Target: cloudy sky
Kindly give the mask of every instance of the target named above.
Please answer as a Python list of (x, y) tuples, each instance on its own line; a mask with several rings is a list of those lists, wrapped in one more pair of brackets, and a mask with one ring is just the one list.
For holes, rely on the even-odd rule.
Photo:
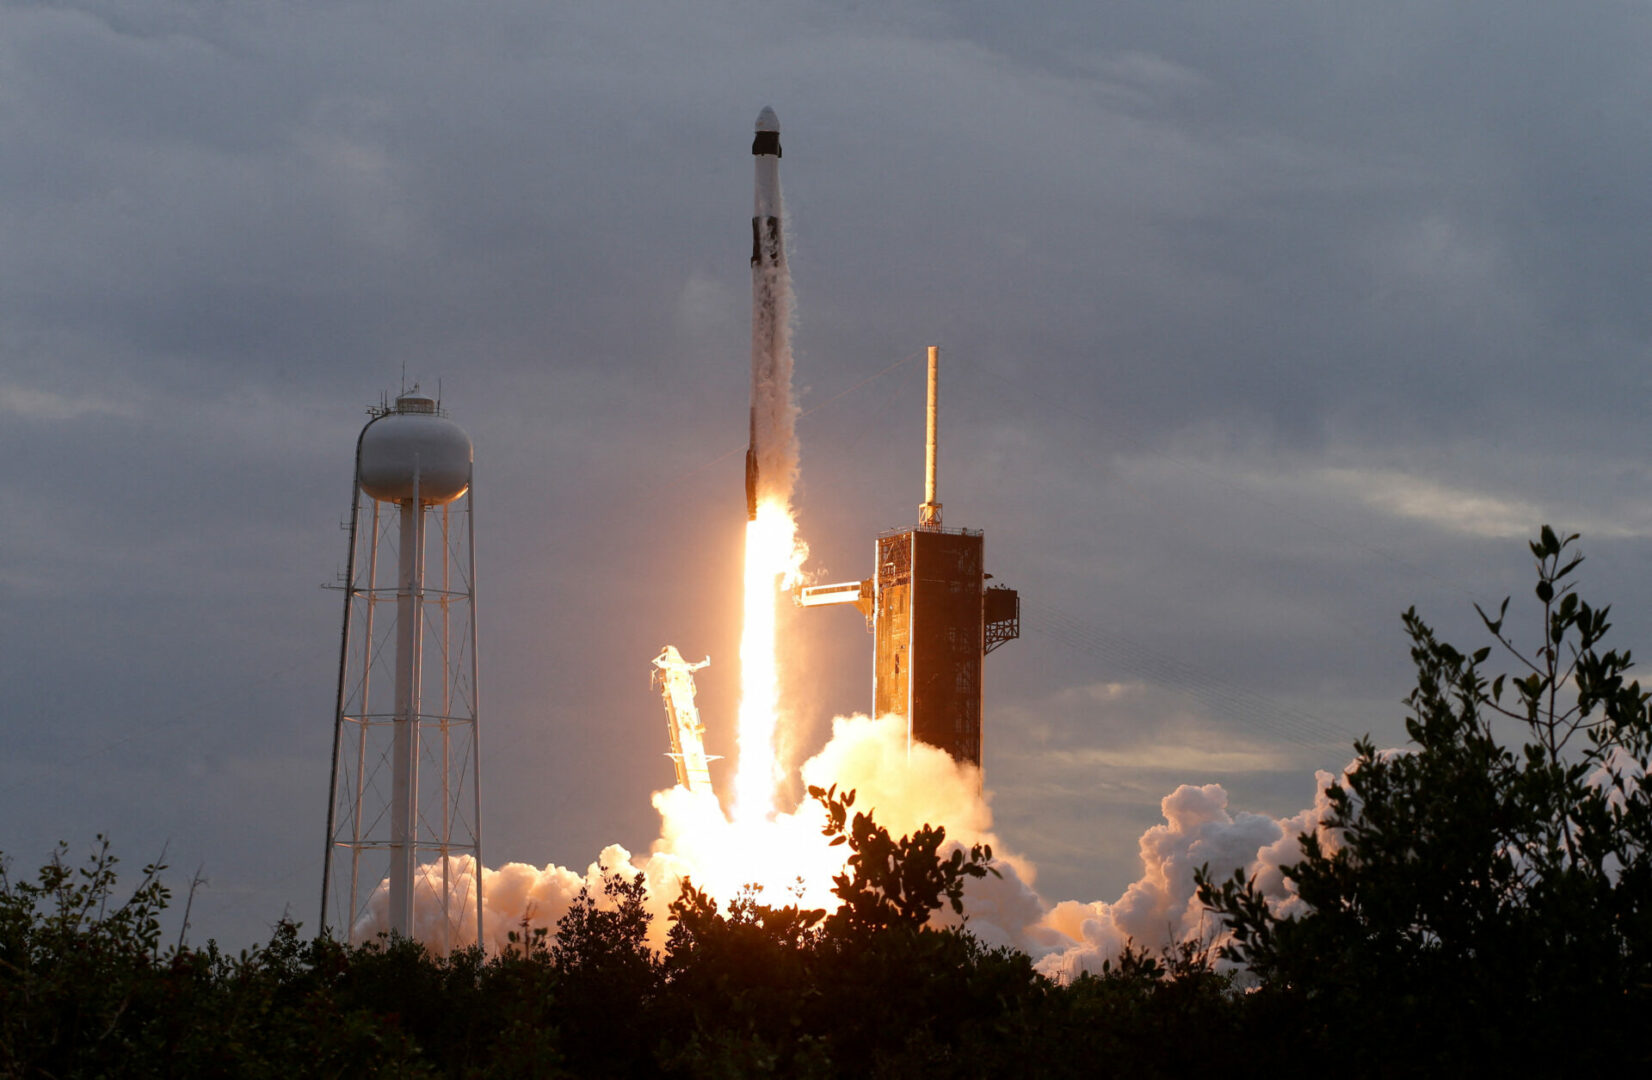
[[(657, 833), (648, 793), (672, 777), (648, 662), (665, 642), (714, 660), (699, 682), (713, 750), (731, 750), (746, 413), (751, 122), (764, 103), (780, 113), (797, 317), (802, 529), (826, 580), (865, 576), (875, 532), (912, 521), (922, 496), (922, 349), (944, 347), (942, 493), (949, 523), (986, 529), (989, 571), (1023, 593), (1024, 635), (988, 661), (986, 768), (1001, 837), (1036, 862), (1049, 899), (1110, 899), (1137, 874), (1136, 839), (1177, 783), (1223, 783), (1237, 808), (1285, 815), (1312, 801), (1314, 768), (1340, 767), (1354, 734), (1398, 742), (1408, 663), (1398, 616), (1411, 603), (1461, 644), (1477, 642), (1471, 603), (1530, 597), (1525, 539), (1544, 521), (1584, 532), (1584, 595), (1614, 602), (1623, 645), (1652, 634), (1648, 424), (1652, 249), (1652, 8), (1643, 2), (1527, 3), (887, 3), (150, 3), (9, 3), (0, 9), (0, 453), (0, 848), (19, 871), (103, 831), (133, 868), (165, 850), (181, 881), (202, 867), (191, 936), (249, 945), (285, 910), (313, 925), (318, 900), (339, 618), (351, 454), (367, 406), (406, 381), (434, 387), (476, 442), (487, 857), (582, 866), (610, 841), (642, 849)], [(871, 640), (854, 614), (827, 609), (792, 621), (797, 753), (813, 752), (833, 715), (868, 707)]]

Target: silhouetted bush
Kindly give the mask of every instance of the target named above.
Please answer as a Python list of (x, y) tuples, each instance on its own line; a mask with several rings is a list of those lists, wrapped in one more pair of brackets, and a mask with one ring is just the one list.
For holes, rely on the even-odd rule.
[[(1541, 644), (1525, 652), (1503, 631), (1505, 605), (1485, 626), (1518, 667), (1515, 675), (1482, 676), (1491, 647), (1466, 655), (1440, 641), (1412, 610), (1404, 617), (1418, 671), (1403, 754), (1357, 743), (1358, 767), (1329, 791), (1333, 843), (1303, 836), (1303, 860), (1285, 870), (1306, 908), (1282, 919), (1242, 873), (1222, 882), (1203, 870), (1198, 893), (1231, 933), (1220, 970), (1208, 946), (1187, 942), (1155, 955), (1136, 947), (1064, 985), (1039, 976), (1027, 955), (983, 945), (965, 930), (929, 924), (943, 904), (960, 913), (965, 882), (993, 872), (990, 849), (951, 846), (938, 826), (896, 839), (834, 788), (810, 790), (827, 811), (827, 834), (850, 851), (832, 912), (769, 905), (752, 890), (723, 905), (688, 882), (672, 905), (664, 952), (651, 950), (643, 879), (604, 873), (600, 897), (582, 889), (552, 935), (524, 927), (501, 956), (462, 949), (442, 958), (394, 935), (352, 947), (281, 922), (268, 943), (231, 957), (210, 944), (162, 948), (158, 926), (169, 896), (153, 863), (124, 900), (117, 895), (114, 857), (101, 837), (83, 866), (70, 868), (64, 847), (30, 880), (14, 880), (0, 864), (0, 1077), (210, 1076), (687, 1077), (1159, 1077), (1296, 1073), (1322, 1062), (1348, 1074), (1483, 1073), (1493, 1068), (1560, 1074), (1648, 1060), (1637, 1022), (1652, 1002), (1652, 794), (1638, 783), (1652, 756), (1650, 696), (1628, 677), (1630, 654), (1601, 649), (1609, 617), (1571, 592), (1572, 541), (1545, 528), (1536, 544)], [(1497, 734), (1507, 724), (1525, 740), (1511, 749)]]

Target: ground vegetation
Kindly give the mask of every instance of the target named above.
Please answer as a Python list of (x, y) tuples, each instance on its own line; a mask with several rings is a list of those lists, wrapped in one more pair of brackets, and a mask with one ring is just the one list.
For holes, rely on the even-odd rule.
[(0, 863), (0, 1076), (813, 1077), (1176, 1077), (1207, 1071), (1274, 1075), (1322, 1066), (1357, 1075), (1482, 1073), (1501, 1066), (1529, 1075), (1652, 1064), (1638, 1021), (1652, 1003), (1652, 793), (1640, 784), (1652, 757), (1650, 697), (1630, 676), (1631, 654), (1605, 647), (1611, 612), (1578, 598), (1576, 540), (1545, 528), (1533, 544), (1541, 618), (1530, 643), (1506, 627), (1508, 605), (1481, 615), (1491, 642), (1467, 654), (1442, 641), (1413, 610), (1404, 616), (1418, 683), (1406, 699), (1408, 746), (1392, 752), (1360, 740), (1354, 766), (1328, 788), (1329, 814), (1283, 871), (1285, 893), (1267, 892), (1243, 869), (1205, 867), (1198, 881), (1212, 936), (1154, 952), (1130, 945), (1096, 971), (1062, 982), (1043, 977), (1025, 953), (983, 945), (968, 929), (965, 885), (994, 872), (991, 849), (950, 844), (939, 826), (896, 838), (836, 788), (810, 789), (826, 811), (826, 833), (849, 851), (831, 911), (775, 902), (752, 888), (724, 904), (689, 881), (670, 907), (664, 947), (657, 950), (642, 878), (606, 873), (600, 890), (583, 890), (553, 932), (521, 926), (498, 956), (464, 949), (443, 957), (396, 936), (349, 946), (282, 921), (266, 943), (239, 953), (161, 940), (162, 914), (171, 899), (157, 861), (123, 891), (106, 842), (74, 866), (65, 847), (29, 878)]

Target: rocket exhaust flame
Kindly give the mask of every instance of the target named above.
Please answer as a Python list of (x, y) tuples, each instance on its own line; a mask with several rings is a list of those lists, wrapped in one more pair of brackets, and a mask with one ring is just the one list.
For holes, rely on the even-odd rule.
[[(672, 706), (682, 783), (653, 794), (662, 829), (647, 853), (636, 857), (615, 843), (584, 870), (510, 863), (492, 870), (466, 854), (415, 868), (410, 934), (425, 943), (464, 939), (484, 925), (484, 947), (496, 955), (513, 948), (506, 935), (520, 926), (551, 931), (582, 890), (601, 896), (604, 874), (645, 875), (653, 948), (664, 946), (669, 906), (687, 878), (725, 904), (756, 884), (765, 903), (833, 907), (832, 878), (843, 871), (848, 848), (830, 846), (822, 831), (827, 815), (813, 800), (787, 810), (774, 804), (782, 773), (774, 744), (781, 703), (776, 618), (783, 591), (796, 582), (807, 550), (799, 541), (790, 503), (797, 465), (790, 340), (791, 286), (785, 260), (778, 168), (780, 128), (771, 108), (758, 117), (755, 152), (757, 177), (754, 219), (751, 438), (746, 461), (747, 513), (737, 770), (728, 814), (710, 787), (689, 674), (696, 669), (673, 650), (662, 651), (655, 667), (682, 680)], [(992, 812), (976, 767), (922, 741), (912, 741), (901, 715), (837, 717), (829, 742), (797, 770), (804, 785), (853, 789), (895, 837), (932, 825), (944, 825), (951, 843), (992, 845), (1002, 877), (970, 882), (965, 897), (970, 931), (988, 945), (1024, 949), (1053, 977), (1097, 970), (1129, 941), (1139, 946), (1194, 938), (1207, 930), (1194, 894), (1193, 869), (1202, 864), (1243, 865), (1283, 913), (1302, 903), (1279, 869), (1301, 858), (1298, 836), (1315, 831), (1330, 846), (1330, 773), (1318, 773), (1314, 806), (1289, 819), (1228, 812), (1226, 791), (1216, 785), (1182, 785), (1161, 803), (1166, 824), (1151, 827), (1141, 839), (1143, 875), (1114, 902), (1048, 904), (1033, 890), (1033, 866), (1012, 854), (992, 831)], [(394, 925), (389, 878), (379, 882), (351, 930), (356, 941)], [(926, 489), (926, 521), (939, 526), (940, 509), (932, 479)], [(437, 898), (444, 891), (459, 898), (456, 927)], [(846, 587), (825, 586), (817, 602), (843, 602)], [(937, 922), (959, 925), (944, 909)]]
[(740, 649), (741, 669), (741, 698), (738, 715), (738, 765), (734, 783), (733, 812), (737, 821), (760, 820), (772, 811), (774, 793), (783, 776), (775, 752), (775, 736), (780, 710), (779, 664), (777, 658), (777, 607), (783, 594), (797, 578), (805, 552), (796, 539), (796, 527), (788, 505), (770, 499), (759, 504), (757, 517), (747, 524), (744, 581), (744, 622)]

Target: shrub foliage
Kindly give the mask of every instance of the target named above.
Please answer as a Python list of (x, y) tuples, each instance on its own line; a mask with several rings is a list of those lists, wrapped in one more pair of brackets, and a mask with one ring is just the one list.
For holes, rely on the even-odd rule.
[[(1042, 977), (1024, 953), (986, 947), (966, 929), (931, 923), (943, 906), (963, 915), (966, 882), (993, 873), (991, 849), (950, 844), (939, 826), (896, 838), (834, 788), (810, 790), (827, 812), (826, 834), (849, 851), (832, 912), (771, 903), (754, 887), (724, 905), (688, 881), (670, 907), (664, 950), (652, 949), (644, 880), (605, 872), (599, 895), (582, 890), (552, 934), (524, 926), (496, 957), (465, 949), (441, 958), (397, 936), (351, 946), (280, 923), (268, 943), (237, 954), (161, 941), (161, 916), (170, 898), (157, 861), (122, 899), (107, 842), (73, 868), (64, 847), (32, 878), (14, 878), (0, 863), (0, 1076), (418, 1076), (1174, 1077), (1214, 1068), (1242, 1074), (1301, 1070), (1316, 1061), (1356, 1075), (1484, 1072), (1489, 1064), (1554, 1074), (1648, 1060), (1636, 1021), (1652, 1000), (1652, 794), (1639, 783), (1652, 755), (1650, 697), (1630, 676), (1630, 653), (1605, 648), (1610, 609), (1588, 605), (1572, 589), (1577, 541), (1544, 528), (1533, 545), (1541, 620), (1530, 646), (1505, 629), (1508, 604), (1482, 618), (1492, 643), (1467, 654), (1442, 641), (1412, 610), (1404, 615), (1418, 682), (1406, 700), (1409, 747), (1387, 754), (1361, 739), (1353, 769), (1329, 789), (1330, 819), (1283, 874), (1302, 904), (1282, 915), (1243, 873), (1201, 871), (1197, 891), (1224, 931), (1217, 948), (1186, 942), (1156, 955), (1131, 945), (1097, 972), (1061, 984)], [(1487, 673), (1494, 652), (1512, 669)]]

